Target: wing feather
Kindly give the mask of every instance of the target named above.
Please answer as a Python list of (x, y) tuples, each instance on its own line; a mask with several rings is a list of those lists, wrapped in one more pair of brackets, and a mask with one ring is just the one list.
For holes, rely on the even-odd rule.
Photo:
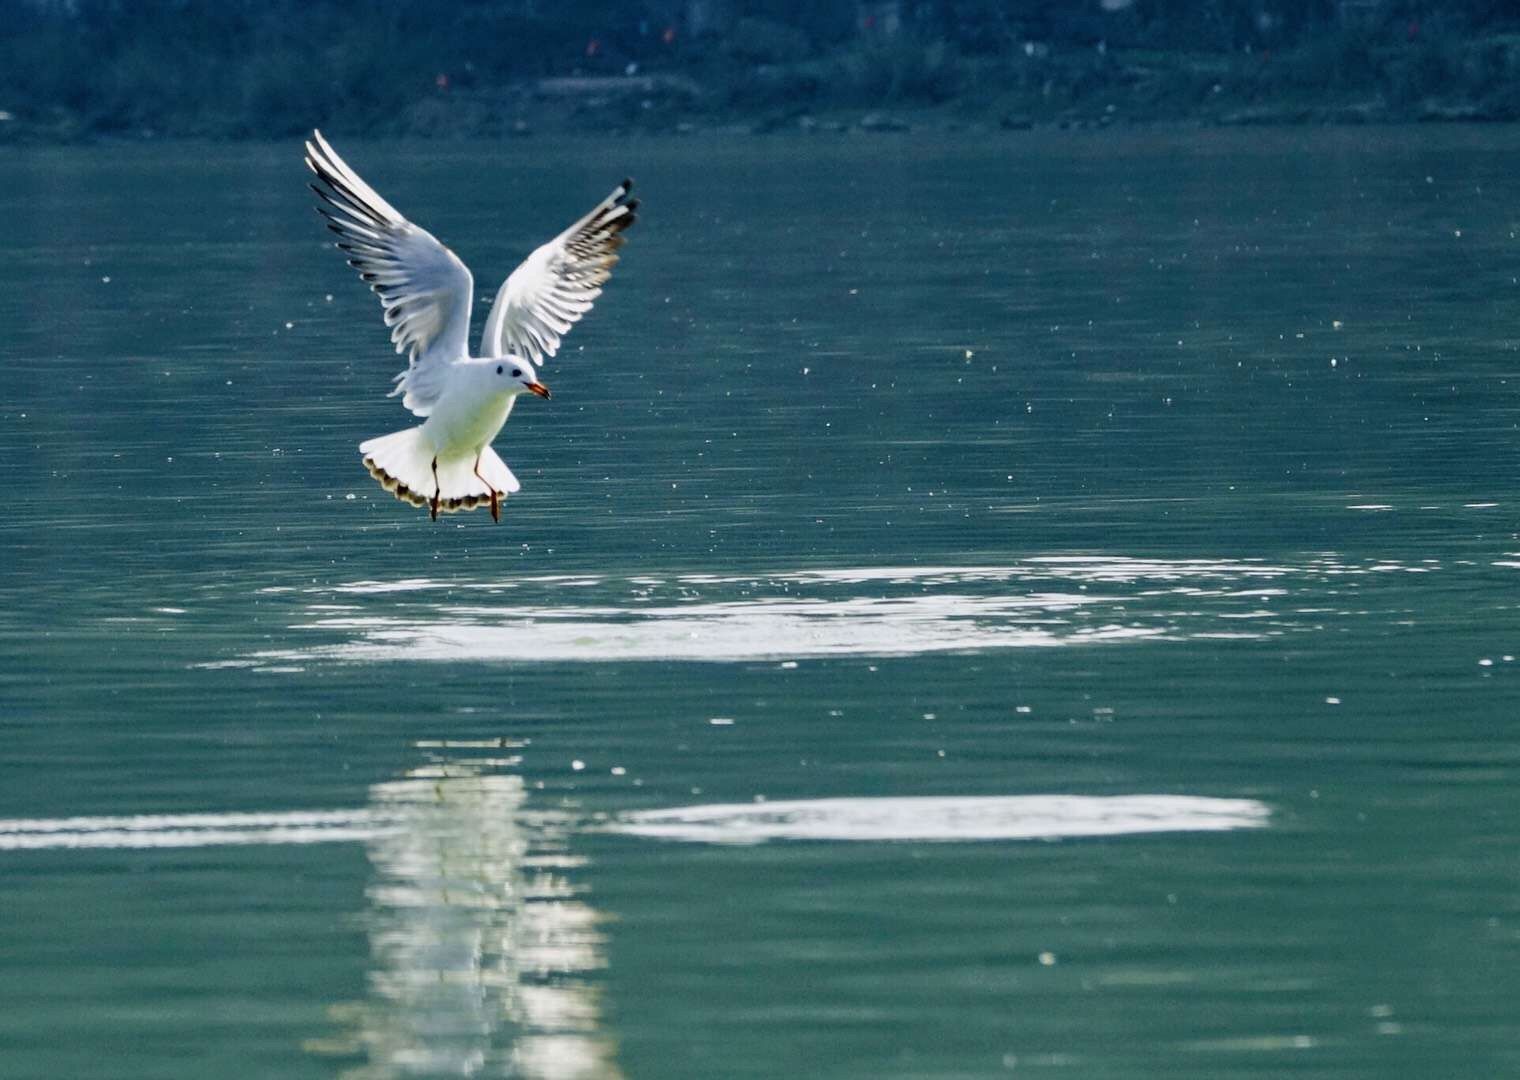
[(630, 197), (632, 182), (627, 179), (591, 211), (552, 240), (536, 249), (506, 280), (498, 292), (483, 333), (481, 351), (483, 356), (523, 355), (536, 364), (558, 351), (562, 338), (594, 304), (619, 257), (618, 250), (625, 242), (624, 231), (635, 222), (638, 202)]
[(458, 257), (429, 233), (409, 221), (352, 170), (316, 130), (311, 140), (306, 142), (306, 162), (320, 182), (309, 185), (320, 199), (317, 208), (339, 239), (336, 244), (363, 279), (379, 295), (397, 352), (408, 355), (408, 369), (397, 376), (392, 396), (402, 393), (404, 406), (419, 416), (427, 416), (441, 391), (448, 365), (466, 356), (474, 284), (471, 273)]

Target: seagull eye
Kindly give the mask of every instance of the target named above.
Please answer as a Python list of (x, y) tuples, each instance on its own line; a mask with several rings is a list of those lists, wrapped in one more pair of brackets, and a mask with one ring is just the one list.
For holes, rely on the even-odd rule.
[(513, 377), (518, 378), (522, 377), (522, 373), (521, 369), (513, 369)]
[(496, 374), (501, 375), (503, 372), (503, 366), (498, 365), (496, 369)]

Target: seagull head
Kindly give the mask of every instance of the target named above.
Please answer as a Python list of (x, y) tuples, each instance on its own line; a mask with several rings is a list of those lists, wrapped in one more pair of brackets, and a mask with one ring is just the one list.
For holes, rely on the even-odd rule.
[(532, 365), (524, 359), (510, 356), (493, 361), (491, 378), (501, 385), (502, 391), (509, 395), (514, 396), (526, 391), (547, 399), (551, 397), (549, 389), (538, 380), (537, 374)]

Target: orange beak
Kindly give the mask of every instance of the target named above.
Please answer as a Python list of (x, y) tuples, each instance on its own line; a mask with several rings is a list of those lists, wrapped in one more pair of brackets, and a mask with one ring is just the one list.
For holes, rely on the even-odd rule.
[(549, 389), (541, 383), (536, 382), (526, 384), (527, 389), (533, 393), (545, 399), (549, 399), (551, 396)]

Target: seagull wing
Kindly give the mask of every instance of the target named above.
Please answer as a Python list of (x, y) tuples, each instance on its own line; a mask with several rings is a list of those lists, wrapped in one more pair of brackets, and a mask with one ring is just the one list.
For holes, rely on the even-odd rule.
[(396, 351), (408, 355), (409, 368), (398, 375), (392, 395), (404, 394), (403, 405), (419, 417), (428, 415), (443, 389), (449, 365), (467, 355), (474, 278), (462, 261), (428, 232), (411, 223), (352, 170), (317, 130), (306, 144), (306, 162), (320, 182), (309, 185), (322, 201), (317, 208), (339, 239), (336, 246), (348, 254), (350, 264), (380, 297)]
[(505, 281), (497, 295), (482, 336), (481, 356), (522, 355), (536, 364), (557, 352), (563, 335), (590, 309), (619, 258), (618, 251), (625, 239), (622, 233), (636, 221), (637, 200), (629, 198), (632, 182), (626, 179), (604, 201), (554, 239), (536, 249)]

